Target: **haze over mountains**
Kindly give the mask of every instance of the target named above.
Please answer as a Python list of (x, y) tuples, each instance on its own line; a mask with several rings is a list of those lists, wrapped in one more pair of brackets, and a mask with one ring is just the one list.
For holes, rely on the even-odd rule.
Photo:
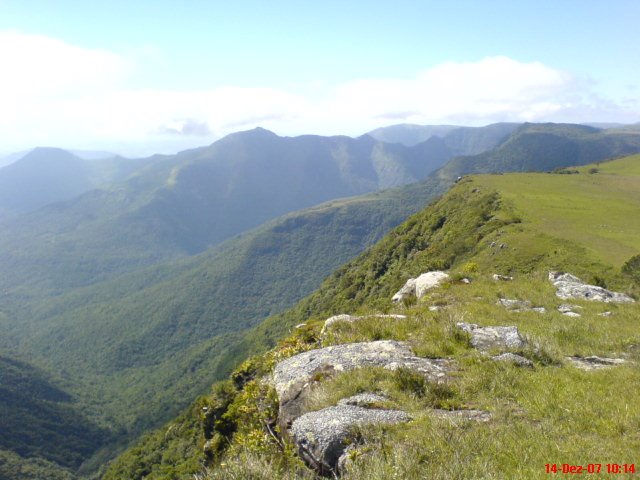
[[(262, 128), (232, 134), (207, 147), (141, 159), (114, 158), (87, 160), (59, 149), (36, 149), (0, 171), (0, 206), (7, 214), (0, 222), (0, 333), (0, 347), (7, 357), (0, 367), (14, 378), (32, 377), (61, 395), (42, 395), (26, 422), (34, 428), (52, 408), (74, 413), (83, 425), (71, 428), (81, 441), (72, 436), (57, 442), (74, 459), (65, 463), (39, 439), (31, 440), (30, 448), (12, 449), (12, 441), (0, 446), (27, 459), (57, 463), (64, 474), (78, 471), (87, 476), (132, 438), (170, 418), (213, 381), (226, 375), (247, 350), (243, 332), (268, 316), (282, 311), (318, 287), (324, 278), (448, 188), (461, 175), (480, 172), (541, 171), (593, 162), (640, 151), (640, 134), (630, 130), (605, 130), (575, 125), (543, 124), (497, 124), (484, 127), (388, 127), (357, 138), (312, 136), (280, 137)], [(15, 426), (25, 414), (18, 399), (5, 406)], [(12, 398), (19, 399), (28, 393), (17, 388)]]

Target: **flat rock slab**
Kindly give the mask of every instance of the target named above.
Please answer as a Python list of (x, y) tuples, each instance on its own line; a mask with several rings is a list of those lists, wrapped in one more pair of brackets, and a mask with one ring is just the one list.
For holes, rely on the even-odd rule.
[(610, 291), (601, 287), (584, 283), (580, 278), (568, 273), (550, 272), (549, 279), (556, 288), (556, 295), (562, 299), (577, 299), (602, 302), (607, 303), (633, 303), (636, 301), (626, 294)]
[(574, 356), (566, 358), (576, 367), (588, 371), (601, 369), (620, 365), (626, 363), (626, 360), (621, 358), (610, 358), (594, 356), (582, 357)]
[(491, 415), (489, 412), (480, 410), (453, 410), (433, 409), (432, 414), (437, 417), (452, 421), (462, 420), (465, 421), (471, 421), (486, 422), (491, 419)]
[(345, 451), (348, 445), (354, 441), (353, 434), (354, 427), (375, 424), (393, 424), (410, 421), (411, 417), (403, 411), (393, 410), (368, 409), (351, 405), (338, 405), (302, 415), (293, 422), (291, 429), (292, 437), (301, 458), (310, 466), (321, 474), (332, 474), (336, 472), (339, 460)]
[(406, 315), (396, 314), (377, 314), (357, 316), (345, 314), (341, 314), (330, 317), (326, 320), (321, 331), (321, 334), (325, 334), (327, 330), (337, 323), (345, 322), (346, 323), (353, 323), (363, 319), (371, 318), (390, 319), (400, 320), (408, 318)]
[(345, 405), (356, 406), (364, 408), (374, 408), (379, 405), (383, 403), (389, 401), (387, 397), (379, 394), (371, 393), (361, 393), (348, 398), (341, 399), (338, 403), (338, 405)]
[(495, 326), (481, 327), (476, 324), (472, 324), (460, 322), (455, 325), (471, 335), (471, 343), (474, 348), (483, 351), (494, 349), (516, 349), (524, 347), (526, 344), (525, 340), (522, 338), (516, 326)]
[(413, 296), (420, 298), (426, 294), (426, 292), (436, 287), (449, 278), (449, 275), (441, 271), (432, 271), (421, 274), (418, 278), (410, 278), (405, 284), (392, 298), (392, 302), (400, 302)]
[(515, 354), (510, 352), (506, 352), (492, 357), (492, 360), (502, 362), (509, 362), (521, 367), (533, 367), (534, 365), (532, 361), (520, 355)]
[(545, 313), (546, 309), (543, 307), (533, 307), (530, 301), (524, 300), (511, 299), (501, 298), (496, 302), (504, 307), (508, 310), (513, 312), (517, 312), (534, 311), (538, 313)]
[(415, 356), (407, 343), (389, 340), (337, 345), (304, 352), (278, 363), (273, 372), (272, 381), (280, 401), (280, 411), (279, 420), (283, 426), (287, 427), (291, 421), (303, 413), (304, 399), (308, 389), (315, 381), (338, 372), (344, 372), (364, 367), (380, 367), (392, 370), (407, 368), (422, 374), (431, 381), (444, 380), (446, 376), (453, 368), (450, 361), (445, 359), (428, 359)]

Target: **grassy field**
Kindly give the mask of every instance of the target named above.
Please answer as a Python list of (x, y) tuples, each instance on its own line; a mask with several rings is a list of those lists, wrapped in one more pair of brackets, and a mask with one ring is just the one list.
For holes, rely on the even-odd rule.
[[(572, 241), (586, 248), (601, 261), (619, 267), (632, 256), (640, 253), (640, 169), (640, 154), (598, 165), (578, 168), (579, 175), (522, 174), (487, 175), (475, 177), (474, 181), (483, 186), (498, 190), (505, 200), (512, 203), (517, 214), (523, 216), (523, 223), (529, 231), (544, 232), (555, 237)], [(588, 173), (591, 168), (598, 168), (599, 172), (592, 174)]]

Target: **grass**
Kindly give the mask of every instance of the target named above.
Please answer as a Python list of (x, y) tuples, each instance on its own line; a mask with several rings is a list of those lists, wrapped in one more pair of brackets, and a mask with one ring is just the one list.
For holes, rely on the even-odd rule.
[[(551, 368), (528, 370), (486, 362), (465, 365), (464, 375), (459, 381), (461, 396), (474, 398), (477, 405), (490, 411), (494, 417), (487, 423), (466, 422), (453, 424), (445, 420), (424, 416), (400, 428), (388, 431), (381, 437), (373, 428), (367, 436), (369, 452), (343, 477), (348, 479), (423, 478), (445, 479), (454, 478), (518, 479), (544, 478), (546, 463), (581, 465), (592, 463), (635, 463), (640, 446), (638, 431), (640, 419), (633, 384), (640, 379), (637, 367), (625, 367), (604, 372), (584, 372), (569, 368)], [(608, 478), (603, 475), (590, 478)]]
[(640, 217), (637, 213), (640, 208), (640, 154), (600, 164), (598, 174), (588, 174), (591, 166), (579, 168), (577, 175), (523, 174), (487, 175), (474, 178), (480, 188), (484, 187), (499, 190), (503, 198), (512, 204), (516, 214), (522, 214), (526, 219), (525, 228), (531, 232), (546, 232), (555, 237), (577, 243), (589, 250), (599, 261), (619, 267), (627, 260), (640, 252)]

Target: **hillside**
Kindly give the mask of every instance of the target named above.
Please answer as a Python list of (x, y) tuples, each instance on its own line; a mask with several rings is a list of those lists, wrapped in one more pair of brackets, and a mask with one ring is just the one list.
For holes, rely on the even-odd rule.
[(223, 347), (234, 342), (236, 333), (254, 325), (269, 315), (284, 310), (319, 286), (323, 278), (340, 265), (356, 255), (426, 203), (433, 192), (418, 184), (361, 197), (336, 201), (285, 216), (194, 257), (149, 268), (28, 304), (31, 310), (19, 309), (20, 300), (5, 296), (4, 310), (12, 313), (0, 322), (5, 346), (15, 346), (53, 371), (64, 371), (71, 380), (71, 389), (88, 415), (117, 432), (114, 445), (105, 436), (99, 444), (109, 450), (172, 417), (215, 379), (224, 377), (238, 361)]
[[(636, 156), (576, 169), (576, 174), (522, 174), (475, 176), (464, 179), (441, 199), (403, 223), (373, 247), (332, 274), (319, 289), (286, 313), (271, 317), (249, 333), (240, 349), (247, 353), (276, 348), (245, 363), (225, 382), (215, 385), (212, 394), (201, 398), (178, 419), (151, 435), (114, 462), (105, 478), (183, 478), (200, 472), (202, 478), (313, 478), (313, 472), (296, 456), (296, 442), (308, 442), (305, 458), (314, 457), (325, 433), (310, 434), (305, 441), (296, 435), (301, 427), (314, 429), (311, 419), (328, 414), (339, 399), (372, 391), (378, 396), (372, 407), (378, 416), (388, 408), (410, 415), (401, 425), (362, 426), (342, 440), (355, 443), (340, 471), (342, 478), (421, 478), (428, 472), (430, 478), (536, 478), (548, 475), (544, 465), (587, 465), (627, 476), (635, 470), (634, 457), (640, 448), (640, 409), (635, 401), (635, 386), (640, 379), (637, 320), (638, 303), (607, 303), (556, 296), (564, 285), (548, 279), (550, 271), (569, 272), (594, 285), (589, 292), (606, 292), (602, 287), (637, 296), (640, 292), (640, 214), (640, 156)], [(379, 367), (325, 369), (314, 374), (302, 405), (307, 423), (295, 421), (288, 437), (277, 420), (280, 386), (263, 376), (310, 351), (319, 359), (325, 347), (385, 340), (407, 342), (420, 364), (443, 359), (453, 368), (442, 381), (403, 368), (392, 373)], [(418, 299), (392, 305), (391, 296), (410, 278), (432, 269), (446, 270), (450, 278)], [(493, 343), (486, 349), (475, 334), (487, 326), (512, 326), (519, 331), (516, 344)], [(358, 314), (365, 317), (337, 323), (321, 334), (325, 318), (339, 313)], [(501, 362), (491, 357), (503, 349), (518, 355)], [(375, 317), (376, 312), (403, 314), (407, 318)], [(478, 324), (465, 330), (456, 325), (462, 322)], [(567, 276), (573, 293), (579, 281)], [(361, 412), (366, 408), (340, 406)]]
[(462, 155), (475, 155), (494, 148), (499, 145), (521, 125), (514, 123), (497, 123), (481, 127), (470, 127), (447, 125), (422, 125), (402, 124), (379, 128), (368, 133), (372, 137), (383, 142), (398, 143), (409, 146), (413, 146), (430, 139), (437, 138), (441, 140), (448, 153), (450, 158)]
[(71, 396), (57, 385), (41, 370), (2, 352), (0, 356), (0, 439), (0, 478), (10, 478), (16, 480), (35, 478), (71, 478), (74, 470), (104, 442), (109, 433), (84, 417), (75, 404)]
[(380, 141), (388, 143), (400, 143), (404, 145), (411, 146), (416, 145), (429, 139), (434, 136), (443, 137), (448, 133), (460, 127), (453, 125), (428, 125), (404, 124), (399, 124), (378, 128), (366, 134)]
[(451, 181), (466, 174), (508, 172), (548, 171), (561, 167), (580, 165), (601, 161), (605, 159), (637, 153), (640, 146), (640, 137), (637, 133), (602, 130), (587, 126), (568, 124), (524, 124), (516, 130), (502, 143), (493, 150), (475, 155), (460, 156), (453, 159), (435, 173), (439, 179)]

